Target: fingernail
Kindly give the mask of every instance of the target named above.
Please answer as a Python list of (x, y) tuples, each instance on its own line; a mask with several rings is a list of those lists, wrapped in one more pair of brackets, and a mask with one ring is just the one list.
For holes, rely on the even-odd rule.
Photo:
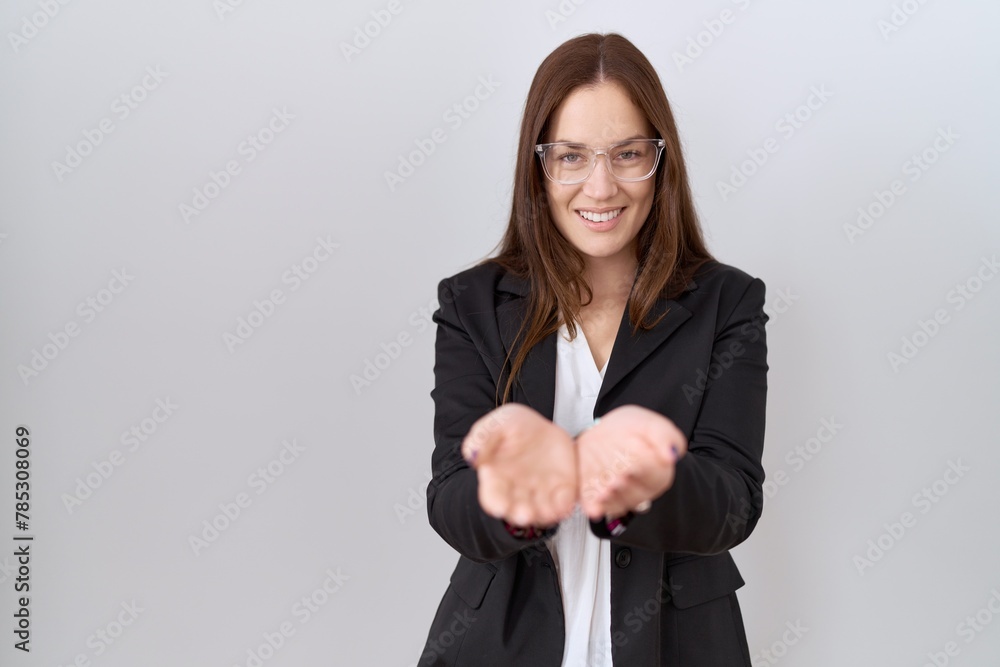
[(671, 445), (671, 450), (673, 453), (675, 460), (679, 459), (679, 451), (676, 445)]

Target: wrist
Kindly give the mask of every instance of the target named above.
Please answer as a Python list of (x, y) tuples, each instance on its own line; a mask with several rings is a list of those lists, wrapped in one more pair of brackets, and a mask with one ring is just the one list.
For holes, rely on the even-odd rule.
[(507, 520), (502, 520), (504, 527), (509, 534), (518, 539), (526, 540), (530, 540), (549, 537), (555, 532), (556, 526), (545, 527), (535, 526), (534, 525), (525, 527), (511, 525)]
[(605, 518), (604, 522), (606, 528), (612, 537), (618, 536), (624, 532), (635, 515), (631, 510), (624, 515), (613, 519)]

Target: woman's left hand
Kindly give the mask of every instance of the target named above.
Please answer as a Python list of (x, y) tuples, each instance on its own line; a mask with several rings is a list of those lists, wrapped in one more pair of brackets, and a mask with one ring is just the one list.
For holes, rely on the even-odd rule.
[(673, 485), (676, 462), (687, 452), (687, 438), (671, 420), (652, 410), (636, 405), (624, 405), (610, 411), (601, 417), (596, 425), (588, 428), (576, 436), (579, 477), (579, 502), (584, 513), (592, 520), (619, 517), (630, 511), (646, 511), (650, 504)]

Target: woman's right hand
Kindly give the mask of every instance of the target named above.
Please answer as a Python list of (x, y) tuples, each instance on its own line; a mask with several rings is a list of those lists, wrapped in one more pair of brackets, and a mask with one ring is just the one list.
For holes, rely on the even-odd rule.
[(570, 515), (576, 502), (578, 486), (575, 443), (567, 432), (528, 406), (516, 403), (508, 403), (486, 414), (474, 423), (462, 444), (462, 455), (477, 471), (479, 484), (478, 499), (484, 511), (513, 525), (546, 527), (555, 524)]

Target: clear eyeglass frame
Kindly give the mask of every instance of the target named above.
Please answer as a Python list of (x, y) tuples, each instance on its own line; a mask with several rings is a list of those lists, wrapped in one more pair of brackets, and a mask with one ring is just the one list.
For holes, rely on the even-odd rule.
[[(578, 184), (586, 181), (593, 173), (597, 163), (597, 157), (604, 155), (609, 174), (618, 181), (625, 182), (638, 182), (650, 178), (657, 170), (665, 145), (665, 139), (633, 139), (616, 143), (604, 148), (596, 148), (582, 145), (576, 142), (562, 142), (542, 143), (535, 145), (535, 151), (539, 157), (543, 171), (548, 179), (559, 184), (566, 185)], [(609, 153), (618, 147), (640, 141), (653, 144), (657, 150), (655, 160), (648, 174), (640, 177), (620, 177), (616, 175), (611, 167)], [(545, 152), (552, 146), (576, 146), (588, 150), (593, 156), (588, 170), (581, 178), (572, 180), (559, 180), (549, 173), (545, 158)]]

